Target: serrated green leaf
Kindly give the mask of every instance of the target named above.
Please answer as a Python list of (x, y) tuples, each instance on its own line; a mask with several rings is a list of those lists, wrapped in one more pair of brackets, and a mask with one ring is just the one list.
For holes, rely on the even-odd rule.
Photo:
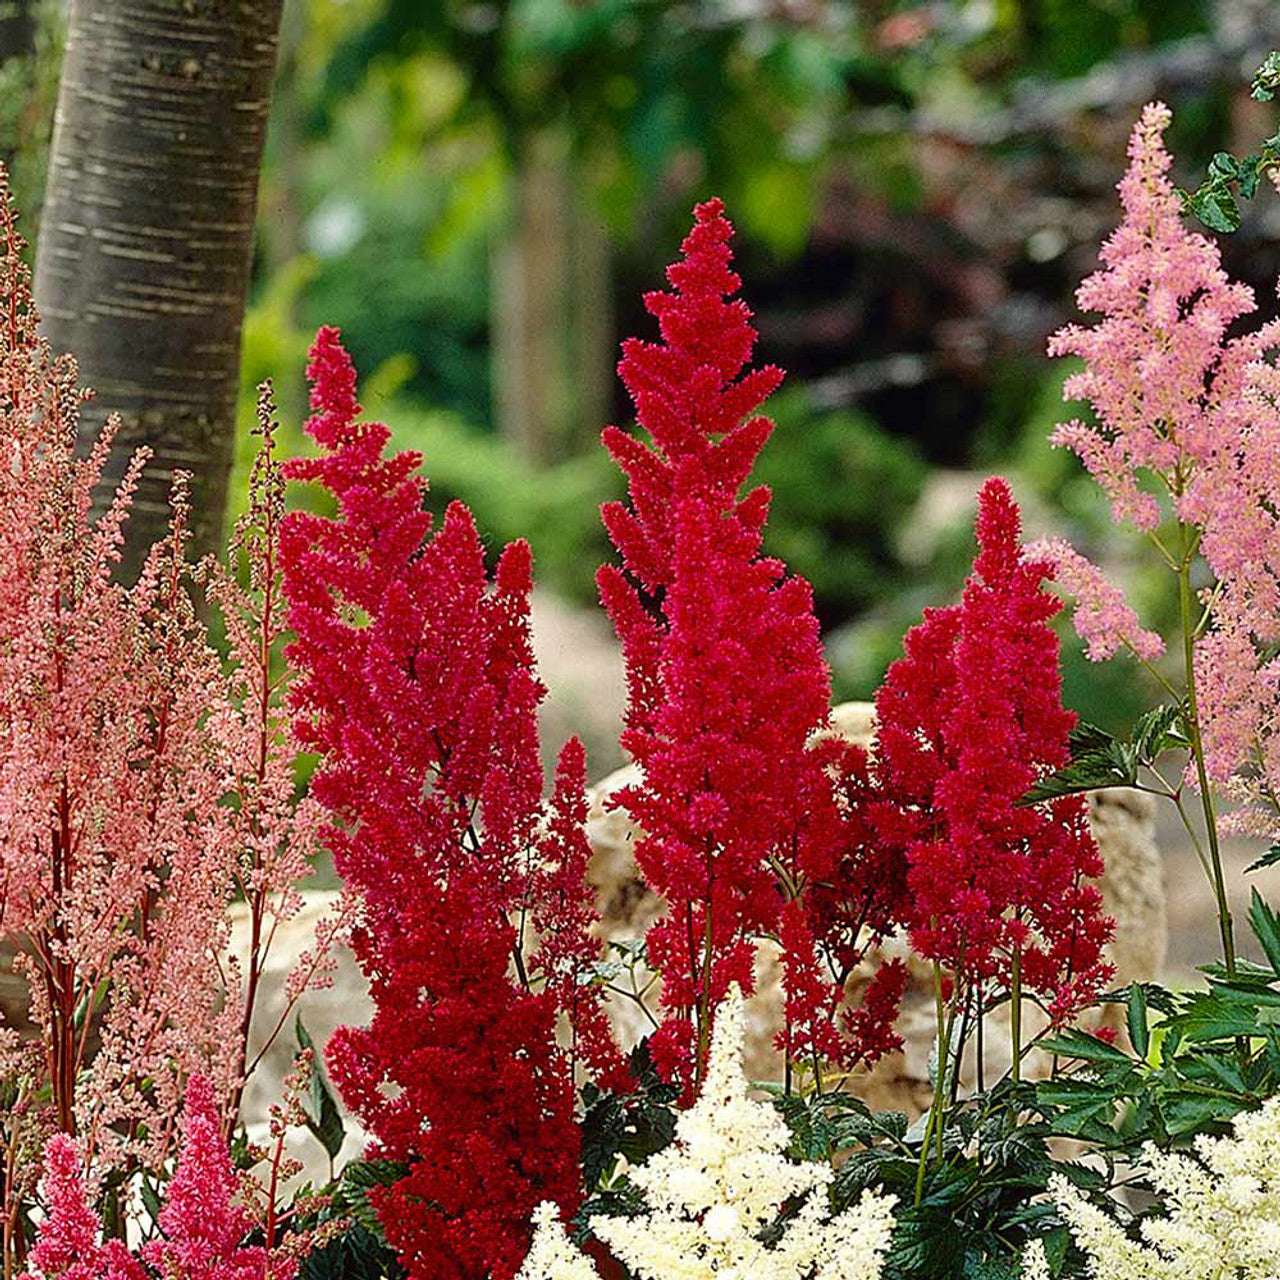
[(1135, 726), (1131, 740), (1139, 762), (1143, 764), (1151, 764), (1166, 750), (1173, 748), (1187, 748), (1190, 743), (1185, 731), (1183, 707), (1176, 704), (1167, 704), (1155, 708), (1141, 717)]
[(1275, 973), (1280, 977), (1280, 921), (1255, 887), (1251, 894), (1251, 903), (1249, 917), (1252, 929), (1262, 947)]
[(1271, 846), (1266, 853), (1249, 865), (1246, 869), (1246, 873), (1250, 873), (1268, 868), (1280, 862), (1280, 843)]
[(1228, 1121), (1240, 1112), (1242, 1104), (1229, 1099), (1186, 1092), (1167, 1094), (1159, 1103), (1168, 1132), (1172, 1136), (1199, 1131), (1212, 1122)]
[(1214, 154), (1209, 165), (1209, 172), (1212, 177), (1219, 178), (1233, 178), (1237, 175), (1238, 164), (1234, 156), (1227, 152), (1221, 151)]
[(1212, 230), (1222, 233), (1234, 233), (1241, 223), (1241, 214), (1234, 196), (1224, 184), (1210, 180), (1187, 198), (1186, 204), (1189, 211)]
[(1041, 1041), (1039, 1047), (1045, 1051), (1098, 1063), (1123, 1065), (1127, 1067), (1132, 1065), (1130, 1057), (1115, 1046), (1099, 1038), (1079, 1030), (1070, 1030), (1059, 1036)]

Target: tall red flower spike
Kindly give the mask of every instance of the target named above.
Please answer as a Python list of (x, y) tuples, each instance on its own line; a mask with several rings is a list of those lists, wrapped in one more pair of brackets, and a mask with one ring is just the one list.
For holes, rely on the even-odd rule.
[[(595, 958), (593, 944), (556, 935), (530, 960), (548, 972), (528, 970), (512, 918), (555, 918), (542, 895), (555, 893), (574, 930), (586, 922), (585, 888), (541, 873), (544, 840), (568, 863), (585, 861), (566, 828), (578, 816), (568, 792), (581, 789), (580, 747), (567, 746), (550, 834), (544, 834), (536, 711), (545, 691), (535, 676), (529, 634), (530, 551), (522, 541), (505, 548), (490, 582), (475, 525), (467, 509), (454, 503), (433, 535), (416, 453), (384, 455), (390, 433), (385, 425), (359, 421), (354, 371), (334, 329), (321, 329), (311, 350), (312, 416), (307, 428), (324, 452), (288, 463), (289, 478), (320, 481), (337, 500), (336, 518), (293, 511), (282, 528), (281, 557), (294, 641), (287, 654), (299, 672), (292, 694), (299, 736), (321, 757), (311, 788), (336, 820), (326, 834), (338, 870), (361, 904), (352, 942), (376, 1006), (369, 1027), (340, 1029), (329, 1045), (329, 1068), (344, 1097), (371, 1133), (377, 1154), (408, 1164), (409, 1172), (377, 1201), (388, 1237), (414, 1280), (510, 1280), (528, 1248), (530, 1217), (540, 1200), (554, 1199), (571, 1212), (578, 1199), (578, 1137), (570, 1064), (553, 1036), (558, 997), (573, 989), (582, 1026), (581, 1051), (609, 1057), (572, 968)], [(539, 976), (547, 980), (537, 995), (527, 988)]]
[(1047, 622), (1061, 606), (1043, 587), (1051, 566), (1021, 559), (1019, 513), (1005, 480), (989, 479), (980, 493), (977, 532), (980, 551), (959, 605), (926, 611), (924, 622), (907, 634), (905, 656), (892, 665), (877, 699), (878, 733), (875, 755), (883, 795), (874, 812), (883, 848), (898, 850), (909, 866), (906, 916), (913, 946), (922, 956), (942, 962), (961, 983), (986, 997), (1009, 990), (1016, 962), (1024, 991), (1041, 999), (1057, 1022), (1068, 1019), (1094, 999), (1112, 973), (1101, 952), (1113, 929), (1092, 879), (1103, 870), (1081, 795), (1025, 806), (1018, 803), (1037, 779), (1066, 763), (1074, 715), (1061, 707), (1058, 641)]
[[(831, 744), (811, 747), (808, 739), (826, 720), (830, 692), (809, 585), (760, 552), (770, 493), (762, 486), (738, 496), (773, 425), (753, 413), (784, 376), (772, 365), (744, 373), (756, 337), (745, 302), (730, 298), (741, 282), (729, 266), (731, 229), (717, 200), (699, 206), (680, 261), (667, 270), (673, 291), (647, 294), (644, 305), (659, 321), (662, 343), (628, 340), (619, 369), (652, 447), (613, 426), (602, 434), (605, 445), (629, 479), (630, 505), (610, 502), (601, 513), (624, 565), (601, 567), (598, 588), (622, 642), (630, 696), (621, 743), (643, 769), (644, 780), (617, 797), (646, 834), (635, 849), (640, 871), (669, 904), (669, 913), (648, 933), (648, 959), (662, 972), (666, 1019), (650, 1043), (660, 1066), (691, 1083), (700, 1077), (709, 1043), (711, 1014), (732, 981), (751, 987), (754, 938), (779, 933), (784, 901), (801, 898), (808, 885), (835, 881), (845, 826), (836, 805), (829, 770), (850, 757)], [(812, 954), (811, 926), (788, 933)], [(824, 1034), (816, 1048), (833, 1053), (838, 1043)], [(834, 1009), (835, 997), (827, 980), (820, 999)]]

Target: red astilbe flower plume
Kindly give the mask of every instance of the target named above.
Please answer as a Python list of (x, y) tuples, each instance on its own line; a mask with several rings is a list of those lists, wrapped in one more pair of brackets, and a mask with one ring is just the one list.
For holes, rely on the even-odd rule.
[[(648, 958), (661, 972), (667, 1018), (650, 1043), (659, 1065), (693, 1083), (703, 1068), (712, 1011), (735, 981), (750, 990), (755, 936), (778, 934), (783, 900), (798, 898), (807, 882), (834, 879), (844, 832), (827, 769), (844, 759), (828, 745), (810, 747), (809, 738), (826, 720), (830, 692), (809, 585), (760, 552), (770, 493), (763, 486), (739, 495), (773, 423), (753, 413), (784, 376), (772, 365), (744, 373), (756, 337), (745, 302), (730, 298), (741, 282), (730, 268), (730, 227), (717, 200), (699, 206), (680, 261), (667, 270), (673, 291), (647, 294), (644, 305), (659, 321), (662, 343), (627, 340), (619, 370), (652, 446), (610, 426), (603, 442), (629, 479), (630, 505), (607, 503), (601, 514), (624, 564), (598, 571), (599, 594), (618, 631), (627, 667), (629, 698), (622, 744), (643, 770), (643, 782), (619, 792), (618, 800), (645, 833), (635, 848), (639, 868), (670, 909), (648, 935)], [(837, 1040), (819, 1033), (821, 1053), (837, 1054)], [(839, 993), (821, 989), (821, 1002), (832, 1007)]]
[[(555, 1043), (554, 1024), (576, 946), (546, 923), (561, 919), (546, 892), (572, 917), (566, 932), (585, 924), (586, 883), (568, 884), (585, 860), (567, 828), (578, 820), (583, 766), (578, 745), (567, 746), (548, 835), (542, 835), (542, 781), (535, 713), (544, 691), (534, 672), (529, 633), (530, 552), (522, 541), (505, 548), (490, 582), (471, 513), (455, 502), (433, 535), (416, 453), (386, 455), (388, 427), (359, 420), (354, 371), (334, 329), (321, 329), (311, 350), (312, 416), (307, 428), (324, 453), (287, 464), (290, 478), (320, 481), (337, 500), (337, 517), (290, 512), (281, 531), (281, 559), (294, 641), (287, 654), (299, 673), (291, 694), (299, 736), (321, 757), (311, 788), (335, 819), (326, 835), (338, 870), (359, 901), (352, 945), (370, 984), (375, 1010), (369, 1027), (340, 1029), (329, 1045), (329, 1064), (335, 1083), (372, 1135), (377, 1154), (409, 1165), (408, 1173), (376, 1202), (389, 1239), (411, 1276), (423, 1280), (510, 1280), (528, 1249), (531, 1212), (547, 1198), (572, 1211), (578, 1199), (578, 1143), (570, 1062)], [(609, 1058), (583, 993), (575, 990), (582, 1051)], [(513, 917), (542, 923), (547, 942), (526, 967)], [(559, 858), (563, 875), (542, 866)]]
[(926, 611), (924, 622), (907, 634), (904, 656), (892, 665), (877, 699), (876, 769), (882, 793), (873, 811), (884, 848), (898, 850), (909, 866), (907, 916), (912, 944), (922, 956), (943, 963), (966, 989), (985, 997), (1010, 989), (1015, 962), (1020, 966), (1023, 990), (1040, 998), (1056, 1021), (1067, 1020), (1094, 999), (1112, 973), (1101, 952), (1112, 931), (1093, 879), (1103, 870), (1080, 795), (1028, 806), (1017, 803), (1037, 779), (1066, 763), (1073, 715), (1061, 706), (1057, 639), (1047, 623), (1060, 605), (1043, 587), (1051, 566), (1021, 559), (1019, 513), (1005, 480), (989, 479), (980, 493), (977, 532), (980, 551), (959, 605)]

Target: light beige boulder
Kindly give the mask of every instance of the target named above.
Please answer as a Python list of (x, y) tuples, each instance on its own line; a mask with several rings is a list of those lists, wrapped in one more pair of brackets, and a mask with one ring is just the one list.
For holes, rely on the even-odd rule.
[[(320, 1054), (338, 1025), (367, 1025), (373, 1013), (367, 982), (348, 948), (338, 947), (331, 985), (305, 990), (294, 1009), (285, 1012), (287, 980), (301, 957), (315, 945), (316, 926), (332, 913), (339, 895), (336, 891), (304, 891), (302, 909), (290, 920), (279, 925), (269, 951), (248, 1040), (248, 1063), (260, 1058), (245, 1087), (241, 1112), (250, 1140), (267, 1147), (271, 1106), (282, 1098), (284, 1077), (291, 1071), (299, 1049), (295, 1029), (298, 1014)], [(303, 1177), (319, 1187), (329, 1179), (329, 1160), (321, 1144), (305, 1129), (292, 1130), (286, 1144), (289, 1154), (304, 1164)], [(231, 931), (229, 949), (244, 965), (250, 936), (248, 913), (244, 903), (234, 903), (230, 909)], [(347, 1133), (336, 1167), (361, 1154), (368, 1138), (344, 1111)]]

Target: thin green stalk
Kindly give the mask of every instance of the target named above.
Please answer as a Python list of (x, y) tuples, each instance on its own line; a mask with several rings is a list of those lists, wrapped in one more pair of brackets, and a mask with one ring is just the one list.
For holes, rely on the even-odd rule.
[(1022, 1018), (1021, 1004), (1022, 1000), (1021, 952), (1019, 948), (1014, 951), (1012, 959), (1011, 984), (1011, 1036), (1012, 1062), (1010, 1075), (1013, 1082), (1020, 1081), (1020, 1073)]
[(1225, 967), (1229, 981), (1236, 977), (1236, 961), (1232, 918), (1227, 898), (1219, 844), (1215, 807), (1206, 767), (1198, 716), (1194, 662), (1195, 628), (1194, 601), (1190, 578), (1195, 549), (1195, 541), (1187, 525), (1179, 522), (1182, 557), (1178, 567), (1179, 596), (1186, 677), (1188, 734), (1195, 763), (1206, 830), (1212, 882), (1216, 900)]
[(942, 992), (942, 971), (940, 962), (935, 960), (933, 964), (935, 1007), (939, 1046), (935, 1076), (934, 1097), (927, 1121), (916, 1172), (915, 1205), (922, 1201), (924, 1180), (931, 1140), (936, 1140), (938, 1158), (941, 1163), (944, 1157), (944, 1120), (946, 1072), (950, 1057), (950, 1044), (955, 1015), (954, 1002), (950, 1011), (946, 1010)]

